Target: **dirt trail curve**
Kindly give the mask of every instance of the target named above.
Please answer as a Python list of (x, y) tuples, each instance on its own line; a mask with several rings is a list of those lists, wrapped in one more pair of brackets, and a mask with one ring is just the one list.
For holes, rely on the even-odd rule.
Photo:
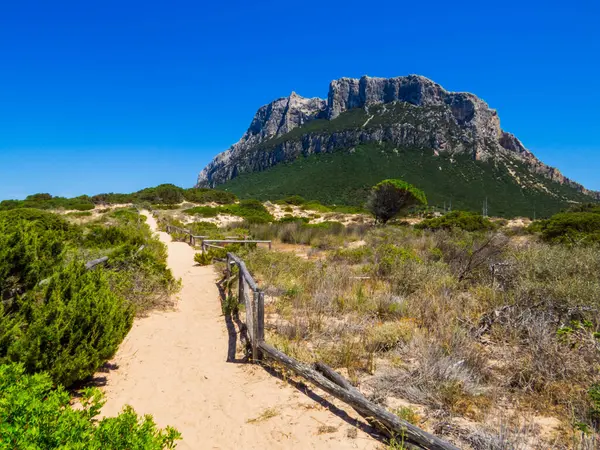
[[(327, 449), (374, 449), (380, 446), (373, 438), (354, 426), (356, 415), (351, 409), (339, 410), (327, 408), (289, 384), (267, 373), (263, 368), (253, 365), (227, 362), (228, 332), (220, 309), (218, 289), (215, 284), (216, 276), (212, 268), (195, 266), (193, 260), (194, 250), (185, 243), (173, 242), (168, 234), (159, 232), (160, 239), (168, 246), (168, 264), (176, 277), (181, 277), (183, 285), (176, 308), (172, 311), (159, 312), (137, 320), (112, 362), (115, 368), (97, 376), (106, 378), (105, 393), (108, 400), (101, 413), (114, 416), (128, 403), (139, 413), (153, 415), (159, 426), (174, 425), (184, 436), (177, 449)], [(157, 230), (156, 221), (145, 211), (150, 228)]]

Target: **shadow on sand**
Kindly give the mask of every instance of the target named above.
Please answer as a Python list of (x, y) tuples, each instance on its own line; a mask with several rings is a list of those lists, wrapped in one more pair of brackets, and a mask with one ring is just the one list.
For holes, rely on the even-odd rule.
[[(386, 442), (386, 438), (373, 427), (361, 420), (353, 418), (345, 411), (341, 409), (319, 394), (312, 388), (303, 382), (292, 379), (284, 375), (284, 373), (278, 369), (269, 365), (265, 362), (261, 362), (260, 366), (269, 374), (293, 387), (344, 421), (348, 424), (361, 430), (380, 442)], [(227, 329), (228, 335), (227, 362), (242, 364), (251, 364), (251, 349), (246, 326), (240, 319), (238, 312), (223, 315)], [(227, 295), (226, 289), (224, 285), (225, 277), (216, 283), (219, 290), (221, 303), (225, 302)], [(237, 355), (238, 335), (241, 346), (244, 350), (244, 356), (238, 359)]]

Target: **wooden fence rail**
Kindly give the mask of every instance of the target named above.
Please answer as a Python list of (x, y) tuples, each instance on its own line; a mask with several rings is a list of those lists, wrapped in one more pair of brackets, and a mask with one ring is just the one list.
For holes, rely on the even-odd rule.
[[(272, 241), (270, 240), (236, 239), (235, 237), (227, 237), (223, 239), (209, 239), (209, 236), (201, 235), (195, 235), (189, 230), (183, 228), (168, 224), (165, 219), (158, 217), (157, 220), (160, 223), (165, 223), (166, 231), (168, 234), (177, 233), (187, 235), (186, 240), (191, 246), (197, 246), (197, 241), (200, 241), (200, 245), (203, 253), (205, 252), (207, 247), (220, 248), (224, 248), (215, 244), (268, 244), (269, 250), (272, 248)], [(157, 214), (155, 212), (151, 211), (153, 214)]]
[(318, 362), (311, 366), (295, 359), (267, 344), (264, 339), (264, 293), (260, 290), (245, 264), (238, 256), (232, 253), (228, 253), (226, 263), (227, 286), (231, 286), (234, 265), (238, 267), (238, 302), (245, 304), (245, 309), (247, 332), (250, 343), (253, 362), (260, 363), (268, 359), (275, 361), (289, 370), (309, 381), (324, 391), (351, 406), (371, 424), (389, 437), (400, 438), (417, 445), (422, 448), (433, 450), (459, 450), (455, 446), (411, 424), (370, 401), (354, 387), (344, 377), (322, 362)]

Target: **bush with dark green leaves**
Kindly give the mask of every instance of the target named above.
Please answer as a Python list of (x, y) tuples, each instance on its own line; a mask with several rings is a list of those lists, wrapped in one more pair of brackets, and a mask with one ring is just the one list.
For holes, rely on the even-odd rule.
[(388, 179), (380, 182), (372, 188), (367, 204), (367, 207), (379, 223), (386, 223), (411, 207), (417, 205), (427, 205), (427, 200), (423, 191), (410, 184), (398, 179)]
[(246, 222), (250, 224), (268, 223), (274, 220), (273, 216), (268, 211), (262, 203), (257, 200), (250, 199), (246, 200), (243, 200), (237, 204), (227, 205), (216, 207), (211, 207), (205, 206), (189, 208), (184, 211), (185, 213), (207, 218), (208, 217), (215, 217), (219, 214), (227, 214), (240, 217)]
[(98, 194), (91, 197), (92, 201), (96, 204), (124, 204), (131, 203), (135, 202), (135, 194), (109, 193), (101, 193), (103, 194)]
[(277, 203), (288, 205), (300, 206), (306, 203), (306, 201), (302, 196), (296, 195), (292, 195), (278, 201)]
[(189, 208), (184, 211), (185, 213), (197, 216), (204, 218), (211, 218), (216, 217), (222, 212), (221, 208), (217, 207), (205, 206), (199, 206), (195, 207)]
[(0, 296), (6, 299), (33, 287), (37, 283), (51, 274), (55, 267), (62, 259), (67, 245), (67, 241), (75, 235), (76, 231), (70, 224), (57, 215), (34, 209), (19, 209), (10, 211), (0, 212)]
[(147, 201), (152, 203), (167, 204), (173, 204), (180, 203), (184, 198), (184, 189), (181, 188), (172, 184), (162, 184), (158, 186), (141, 190), (134, 194), (135, 200)]
[(87, 271), (82, 264), (72, 263), (57, 270), (47, 283), (27, 293), (12, 303), (8, 308), (2, 307), (0, 318), (0, 329), (4, 331), (0, 338), (0, 362), (21, 362), (29, 373), (47, 371), (55, 382), (68, 386), (93, 374), (103, 363), (114, 355), (119, 345), (131, 327), (135, 311), (131, 304), (111, 290), (107, 273), (101, 269)]
[[(91, 374), (112, 355), (130, 327), (133, 315), (167, 304), (179, 285), (166, 265), (166, 247), (152, 235), (150, 228), (134, 210), (123, 209), (104, 214), (101, 219), (81, 226), (71, 225), (58, 215), (34, 209), (18, 209), (0, 213), (0, 291), (2, 298), (0, 305), (0, 361), (20, 361), (30, 373), (47, 369), (56, 380), (68, 385)], [(108, 262), (92, 271), (85, 271), (83, 263), (102, 256), (109, 256)]]
[(0, 447), (8, 449), (45, 449), (128, 450), (161, 450), (174, 448), (181, 435), (173, 428), (159, 429), (149, 415), (140, 418), (131, 407), (127, 406), (118, 416), (99, 419), (100, 410), (104, 402), (102, 392), (95, 388), (84, 389), (80, 401), (81, 407), (75, 408), (71, 406), (71, 396), (61, 386), (55, 387), (51, 377), (45, 373), (31, 375), (25, 374), (23, 366), (15, 364), (0, 365)]
[(184, 190), (184, 197), (186, 201), (197, 203), (216, 203), (221, 205), (232, 204), (237, 201), (237, 197), (232, 193), (213, 189), (203, 188), (193, 188)]
[(535, 222), (528, 229), (534, 232), (540, 232), (542, 239), (549, 242), (571, 244), (589, 244), (600, 243), (600, 207), (596, 205), (580, 206), (574, 210), (558, 213), (548, 219)]
[(440, 217), (425, 220), (414, 226), (418, 229), (443, 230), (459, 229), (470, 232), (492, 230), (497, 227), (488, 219), (479, 214), (465, 211), (453, 211)]
[(84, 211), (94, 209), (95, 205), (90, 197), (85, 195), (73, 198), (55, 197), (45, 193), (41, 193), (28, 196), (25, 200), (5, 200), (0, 203), (0, 211), (5, 210), (9, 210), (23, 208), (32, 208), (45, 210), (52, 209), (59, 209)]

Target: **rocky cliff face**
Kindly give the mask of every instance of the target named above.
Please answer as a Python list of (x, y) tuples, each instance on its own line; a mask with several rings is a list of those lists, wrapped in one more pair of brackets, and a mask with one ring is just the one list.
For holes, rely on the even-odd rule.
[[(590, 191), (565, 177), (556, 169), (543, 164), (513, 135), (502, 130), (497, 112), (473, 94), (450, 92), (425, 77), (411, 75), (389, 79), (365, 77), (359, 79), (343, 78), (331, 82), (327, 101), (317, 98), (307, 99), (293, 93), (260, 108), (244, 136), (228, 150), (220, 154), (198, 175), (198, 186), (216, 186), (244, 173), (264, 170), (278, 163), (293, 160), (299, 156), (344, 148), (349, 149), (364, 142), (389, 142), (397, 146), (431, 148), (436, 151), (468, 153), (475, 159), (501, 159), (508, 157), (524, 162), (532, 172), (569, 186), (600, 199), (600, 193)], [(329, 127), (313, 126), (303, 132), (303, 126), (318, 119), (329, 120)], [(349, 122), (346, 116), (359, 108), (362, 115), (352, 117), (360, 122)], [(341, 121), (347, 126), (340, 126)]]

